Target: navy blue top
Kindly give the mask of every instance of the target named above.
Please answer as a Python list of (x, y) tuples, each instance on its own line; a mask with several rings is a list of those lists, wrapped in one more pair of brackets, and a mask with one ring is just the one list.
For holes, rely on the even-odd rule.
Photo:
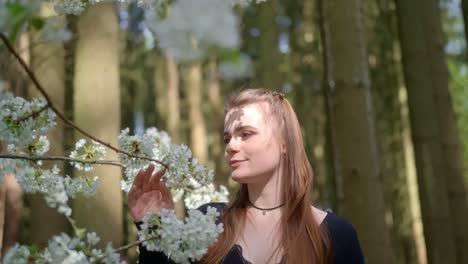
[[(332, 264), (361, 264), (365, 263), (359, 241), (354, 227), (344, 219), (333, 213), (328, 213), (321, 224), (321, 228), (327, 228), (331, 244), (332, 260)], [(164, 264), (175, 264), (166, 255), (161, 252), (157, 252), (147, 251), (140, 243), (139, 248), (139, 264), (159, 263)], [(234, 245), (228, 253), (221, 263), (224, 264), (253, 264), (242, 257), (242, 249), (239, 245)], [(200, 207), (199, 210), (206, 214), (207, 206), (215, 207), (221, 214), (225, 206), (225, 203), (209, 203)], [(287, 261), (284, 257), (280, 264), (286, 263)], [(220, 216), (217, 221), (221, 222), (222, 217)], [(307, 263), (306, 259), (303, 263)]]

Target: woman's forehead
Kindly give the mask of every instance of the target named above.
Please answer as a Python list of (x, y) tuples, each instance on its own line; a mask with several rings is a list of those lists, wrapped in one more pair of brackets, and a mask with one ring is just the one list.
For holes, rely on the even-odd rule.
[(231, 109), (226, 115), (224, 124), (225, 130), (229, 130), (234, 129), (239, 126), (252, 126), (257, 127), (262, 126), (266, 124), (266, 118), (268, 114), (268, 105), (265, 103), (257, 103), (255, 104), (251, 104)]

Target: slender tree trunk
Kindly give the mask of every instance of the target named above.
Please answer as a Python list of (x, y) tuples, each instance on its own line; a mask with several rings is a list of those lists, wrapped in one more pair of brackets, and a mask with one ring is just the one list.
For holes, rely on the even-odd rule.
[(341, 177), (343, 185), (343, 200), (339, 202), (341, 211), (357, 229), (368, 263), (394, 263), (394, 258), (385, 219), (385, 211), (377, 147), (374, 124), (374, 115), (370, 92), (369, 72), (367, 62), (367, 53), (361, 14), (362, 4), (360, 0), (330, 0), (323, 3), (325, 12), (326, 26), (329, 42), (327, 46), (328, 58), (329, 81), (333, 83), (331, 94), (333, 101), (333, 126), (336, 133), (335, 151), (338, 155), (341, 173), (336, 176)]
[[(24, 205), (23, 202), (23, 190), (16, 180), (15, 175), (9, 174), (11, 175), (5, 175), (0, 183), (2, 187), (4, 202), (4, 219), (1, 254), (3, 258), (7, 252), (11, 247), (20, 242), (22, 220), (28, 220), (23, 218)], [(11, 67), (12, 71), (6, 73), (9, 87), (14, 96), (27, 97), (27, 93), (29, 82), (23, 69), (15, 61), (9, 65), (15, 65), (18, 67), (16, 68)], [(28, 33), (23, 33), (19, 35), (16, 45), (16, 48), (19, 52), (19, 54), (28, 66), (30, 66), (30, 54), (29, 49), (30, 41), (30, 37)]]
[(409, 109), (418, 175), (419, 190), (428, 258), (428, 263), (457, 263), (455, 241), (453, 234), (453, 218), (450, 214), (447, 186), (447, 172), (440, 138), (443, 134), (438, 124), (439, 110), (435, 101), (436, 86), (447, 82), (446, 76), (437, 76), (444, 73), (438, 69), (440, 61), (436, 61), (438, 49), (443, 49), (440, 37), (440, 22), (436, 13), (438, 8), (436, 0), (425, 1), (417, 0), (397, 0), (396, 3), (399, 20), (399, 32), (400, 36), (406, 85), (408, 93)]
[(167, 92), (168, 92), (168, 78), (167, 67), (168, 69), (166, 58), (163, 54), (159, 53), (155, 55), (155, 65), (153, 74), (154, 80), (155, 107), (156, 118), (155, 122), (158, 129), (168, 129), (168, 115), (169, 111), (168, 109), (169, 105)]
[(190, 139), (193, 154), (195, 158), (199, 160), (201, 164), (206, 164), (208, 156), (207, 150), (206, 131), (205, 122), (202, 107), (203, 90), (202, 89), (202, 69), (200, 63), (195, 63), (190, 65), (189, 65), (186, 77), (186, 84), (189, 115), (190, 131)]
[(169, 54), (166, 55), (167, 67), (167, 90), (168, 120), (167, 118), (168, 125), (167, 127), (173, 141), (180, 144), (180, 122), (181, 116), (180, 109), (179, 82), (179, 72), (177, 64), (173, 56)]
[(411, 139), (411, 128), (410, 126), (408, 104), (406, 91), (404, 87), (400, 87), (400, 102), (402, 107), (400, 108), (401, 112), (403, 129), (402, 131), (403, 137), (404, 152), (406, 168), (408, 190), (409, 192), (409, 207), (411, 208), (412, 220), (413, 224), (412, 228), (415, 239), (418, 261), (419, 264), (427, 264), (427, 259), (426, 248), (424, 236), (419, 196), (417, 178), (414, 150), (413, 143)]
[(292, 98), (300, 123), (303, 128), (304, 138), (304, 144), (312, 165), (314, 172), (314, 179), (312, 191), (313, 203), (317, 206), (324, 208), (332, 208), (333, 192), (329, 185), (326, 150), (326, 132), (324, 128), (326, 125), (326, 115), (321, 82), (319, 73), (323, 70), (320, 59), (316, 57), (321, 53), (317, 48), (317, 43), (320, 38), (315, 38), (318, 34), (315, 18), (317, 9), (314, 0), (299, 0), (289, 2), (287, 6), (287, 16), (291, 17), (294, 21), (302, 21), (302, 27), (289, 27), (289, 51), (286, 57), (289, 68), (287, 82), (292, 85)]
[[(178, 66), (172, 55), (167, 54), (158, 58), (158, 62), (155, 71), (155, 85), (157, 97), (156, 100), (157, 110), (164, 119), (169, 134), (174, 143), (180, 143), (180, 108), (179, 85), (179, 73)], [(177, 216), (182, 220), (185, 216), (185, 209), (184, 200), (183, 197), (175, 203), (175, 209)]]
[[(105, 2), (90, 6), (80, 17), (78, 23), (78, 32), (79, 38), (77, 42), (75, 68), (76, 73), (74, 81), (75, 90), (74, 101), (74, 108), (75, 122), (84, 129), (97, 137), (116, 146), (120, 128), (119, 62), (119, 27), (116, 10), (114, 3)], [(101, 238), (102, 244), (112, 242), (114, 246), (122, 244), (123, 234), (122, 194), (120, 190), (121, 169), (111, 166), (101, 166), (94, 169), (90, 174), (99, 176), (100, 182), (100, 188), (95, 197), (74, 199), (74, 216), (79, 227), (86, 227), (88, 231), (95, 231)], [(107, 150), (106, 160), (118, 160), (117, 153)], [(81, 176), (80, 172), (75, 176)]]
[(214, 182), (218, 185), (227, 185), (229, 172), (224, 159), (224, 148), (222, 136), (223, 130), (223, 100), (218, 73), (216, 58), (211, 58), (208, 65), (208, 74), (209, 78), (208, 83), (208, 99), (210, 108), (207, 118), (212, 121), (207, 123), (209, 138), (210, 160), (212, 160), (215, 172)]
[[(64, 114), (65, 92), (65, 70), (64, 47), (62, 42), (48, 42), (40, 45), (38, 34), (34, 34), (37, 43), (31, 48), (31, 56), (32, 68), (42, 85), (49, 95), (55, 106)], [(29, 194), (28, 198), (30, 206), (30, 238), (31, 242), (41, 248), (47, 246), (48, 241), (53, 235), (57, 235), (61, 232), (67, 232), (68, 227), (68, 223), (65, 217), (57, 212), (56, 208), (50, 208), (43, 199), (43, 195), (37, 194)], [(47, 135), (50, 140), (50, 155), (64, 155), (64, 128), (63, 123), (59, 122)], [(53, 9), (51, 5), (43, 4), (41, 13), (45, 18), (53, 14)], [(41, 95), (35, 87), (30, 87), (30, 97), (35, 98)], [(63, 171), (63, 162), (58, 167)]]
[(261, 88), (273, 89), (277, 90), (283, 87), (281, 81), (282, 81), (280, 67), (281, 59), (278, 47), (279, 37), (279, 27), (275, 21), (277, 14), (275, 9), (276, 1), (272, 0), (260, 4), (257, 6), (258, 10), (257, 21), (260, 34), (258, 41), (258, 65), (256, 73), (259, 84), (255, 84)]
[[(465, 37), (466, 44), (468, 47), (468, 0), (461, 0), (461, 6), (463, 18), (464, 23), (464, 27)], [(466, 55), (468, 56), (468, 54)], [(467, 58), (468, 61), (468, 57)]]
[(397, 263), (416, 263), (417, 259), (415, 239), (413, 231), (413, 221), (411, 207), (407, 206), (410, 202), (409, 192), (405, 167), (405, 161), (403, 139), (403, 126), (401, 112), (402, 107), (399, 96), (401, 81), (399, 77), (399, 68), (396, 59), (399, 53), (396, 49), (397, 38), (396, 21), (396, 13), (388, 1), (377, 0), (369, 3), (368, 14), (369, 14), (370, 40), (371, 74), (374, 90), (377, 121), (377, 130), (379, 147), (382, 164), (382, 176), (388, 214), (392, 216), (391, 230)]
[(462, 146), (460, 140), (455, 114), (449, 89), (449, 73), (444, 50), (444, 38), (441, 23), (440, 12), (437, 1), (425, 3), (429, 15), (428, 26), (429, 38), (425, 44), (429, 46), (430, 52), (428, 59), (431, 66), (431, 73), (435, 105), (437, 113), (438, 127), (440, 132), (445, 175), (446, 175), (451, 224), (453, 228), (457, 258), (457, 263), (461, 264), (468, 263), (468, 228), (464, 228), (468, 220), (468, 199), (464, 178), (464, 170)]

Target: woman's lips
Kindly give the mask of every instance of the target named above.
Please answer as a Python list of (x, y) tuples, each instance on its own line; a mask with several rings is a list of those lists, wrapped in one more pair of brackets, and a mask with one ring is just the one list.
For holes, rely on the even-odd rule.
[(239, 163), (245, 161), (243, 160), (231, 160), (230, 163), (231, 167), (237, 166)]

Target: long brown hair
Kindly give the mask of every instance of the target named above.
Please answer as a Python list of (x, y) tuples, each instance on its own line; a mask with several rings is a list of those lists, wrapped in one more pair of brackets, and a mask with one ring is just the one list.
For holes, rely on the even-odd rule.
[[(321, 264), (330, 262), (330, 242), (326, 232), (321, 228), (314, 218), (311, 207), (310, 189), (313, 181), (313, 172), (305, 152), (302, 139), (301, 129), (294, 110), (283, 95), (266, 89), (247, 89), (232, 97), (226, 104), (225, 113), (229, 112), (231, 109), (258, 103), (267, 103), (272, 117), (276, 118), (281, 127), (280, 137), (284, 140), (286, 151), (284, 158), (283, 174), (282, 181), (283, 190), (281, 199), (286, 203), (281, 218), (281, 235), (280, 246), (286, 257), (288, 264), (297, 264), (306, 262)], [(223, 215), (224, 231), (220, 236), (216, 244), (210, 248), (208, 252), (202, 259), (202, 263), (215, 264), (220, 263), (230, 250), (241, 233), (245, 223), (249, 198), (246, 184), (242, 184), (240, 188), (231, 201), (224, 210)]]

